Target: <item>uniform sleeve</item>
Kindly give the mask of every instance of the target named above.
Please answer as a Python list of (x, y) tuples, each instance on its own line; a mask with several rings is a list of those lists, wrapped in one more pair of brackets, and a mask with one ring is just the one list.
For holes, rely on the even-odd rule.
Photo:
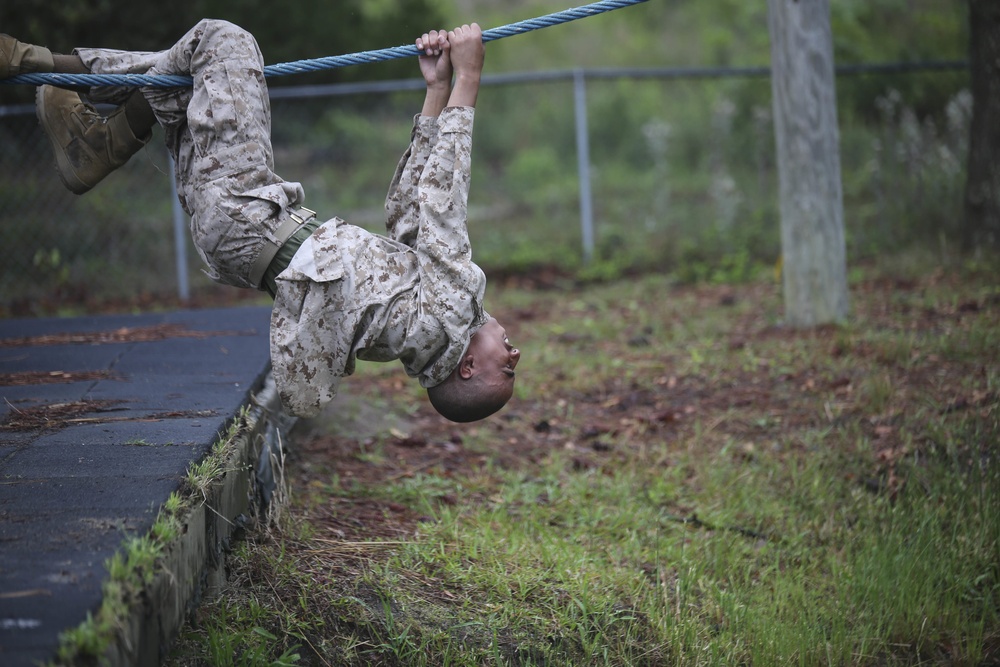
[(419, 226), (415, 248), (420, 272), (418, 317), (428, 325), (439, 327), (448, 340), (446, 353), (424, 370), (421, 381), (424, 386), (432, 386), (444, 380), (456, 366), (468, 344), (469, 338), (485, 323), (487, 316), (483, 308), (486, 279), (484, 273), (473, 261), (467, 225), (468, 198), (471, 173), (471, 156), (474, 107), (449, 107), (439, 116), (437, 139), (428, 157), (420, 179), (418, 196)]
[(438, 127), (438, 118), (418, 115), (414, 119), (409, 146), (401, 158), (394, 173), (385, 201), (386, 231), (389, 237), (411, 247), (415, 245), (420, 222), (419, 218), (418, 201), (419, 181), (436, 138)]

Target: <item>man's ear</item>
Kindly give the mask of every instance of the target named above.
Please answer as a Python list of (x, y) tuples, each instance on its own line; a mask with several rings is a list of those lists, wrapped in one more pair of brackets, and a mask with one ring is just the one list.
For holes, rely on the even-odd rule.
[(474, 376), (476, 371), (474, 364), (474, 355), (468, 352), (463, 356), (458, 369), (458, 374), (461, 379), (467, 380)]

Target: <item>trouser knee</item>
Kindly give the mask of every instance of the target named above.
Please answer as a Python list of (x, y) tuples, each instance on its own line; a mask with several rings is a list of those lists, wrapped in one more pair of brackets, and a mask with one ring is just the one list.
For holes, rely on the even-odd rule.
[(216, 19), (202, 19), (194, 28), (195, 33), (199, 36), (202, 43), (212, 48), (225, 49), (226, 52), (218, 55), (230, 57), (237, 54), (242, 49), (260, 59), (259, 47), (255, 38), (250, 32), (239, 26), (226, 20)]

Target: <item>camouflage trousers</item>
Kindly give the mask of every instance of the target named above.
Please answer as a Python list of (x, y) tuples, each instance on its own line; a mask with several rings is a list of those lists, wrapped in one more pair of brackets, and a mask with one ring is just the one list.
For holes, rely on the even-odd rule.
[[(277, 242), (274, 232), (305, 199), (301, 184), (284, 181), (274, 173), (270, 129), (271, 116), (267, 88), (263, 73), (263, 57), (253, 36), (237, 26), (220, 20), (202, 20), (171, 48), (157, 53), (84, 48), (74, 51), (95, 74), (172, 74), (192, 76), (194, 82), (191, 88), (140, 88), (164, 131), (165, 143), (174, 160), (179, 198), (184, 209), (191, 217), (192, 239), (215, 281), (242, 287), (258, 288), (249, 279), (250, 271), (266, 240)], [(136, 89), (123, 87), (93, 87), (87, 97), (96, 102), (122, 103)]]

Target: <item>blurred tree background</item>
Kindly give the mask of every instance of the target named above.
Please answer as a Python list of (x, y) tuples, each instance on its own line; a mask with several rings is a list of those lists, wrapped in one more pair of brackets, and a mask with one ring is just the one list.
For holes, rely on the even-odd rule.
[[(135, 50), (159, 50), (169, 46), (201, 17), (227, 19), (250, 30), (257, 38), (268, 64), (335, 55), (411, 43), (416, 34), (430, 27), (450, 27), (457, 23), (478, 21), (485, 29), (558, 11), (573, 5), (551, 0), (351, 0), (281, 3), (263, 0), (193, 0), (170, 5), (122, 0), (65, 0), (40, 7), (35, 3), (4, 3), (0, 10), (0, 27), (22, 40), (45, 45), (58, 52), (67, 52), (76, 46), (97, 46)], [(651, 0), (638, 9), (613, 12), (596, 20), (583, 20), (534, 33), (501, 40), (491, 45), (488, 72), (586, 67), (766, 66), (769, 62), (766, 4), (729, 0)], [(830, 0), (837, 64), (963, 60), (968, 57), (969, 32), (966, 5), (952, 0)], [(397, 60), (370, 65), (342, 68), (272, 80), (271, 86), (403, 78), (413, 76), (412, 64)], [(954, 94), (955, 82), (939, 77), (912, 76), (895, 84), (920, 115), (944, 108), (941, 100)], [(883, 82), (875, 79), (846, 91), (852, 108), (872, 119), (877, 119), (876, 97)], [(30, 100), (31, 90), (0, 87), (1, 102)]]
[[(418, 26), (440, 24), (442, 16), (434, 0), (339, 0), (335, 2), (277, 2), (261, 0), (194, 0), (169, 4), (123, 0), (66, 0), (56, 3), (4, 3), (0, 10), (0, 27), (20, 40), (46, 45), (56, 52), (69, 52), (73, 47), (84, 46), (153, 51), (167, 48), (201, 18), (225, 19), (242, 26), (255, 35), (269, 64), (334, 55), (410, 43)], [(412, 77), (412, 66), (399, 60), (373, 66), (334, 69), (320, 74), (296, 75), (292, 84)], [(33, 91), (18, 90), (19, 95), (30, 95)]]
[[(582, 262), (572, 81), (564, 79), (488, 87), (478, 105), (470, 228), (478, 262), (492, 275), (554, 272), (591, 280), (648, 270), (671, 272), (680, 280), (738, 281), (772, 273), (780, 257), (770, 84), (764, 76), (644, 79), (588, 77), (586, 94), (596, 234), (595, 262)], [(960, 243), (972, 103), (968, 68), (955, 67), (933, 71), (864, 73), (836, 79), (849, 267), (912, 248), (946, 259)], [(25, 312), (41, 312), (27, 292), (55, 293), (55, 305), (102, 291), (170, 289), (148, 267), (170, 274), (170, 201), (165, 161), (151, 149), (85, 197), (74, 198), (60, 192), (30, 108), (34, 91), (30, 86), (0, 86), (0, 105), (24, 102), (24, 113), (0, 123), (6, 161), (0, 165), (0, 228), (0, 278), (23, 296)], [(63, 52), (80, 45), (150, 50), (166, 48), (202, 17), (223, 18), (248, 28), (259, 40), (267, 65), (408, 44), (423, 30), (474, 21), (488, 29), (586, 4), (552, 0), (342, 0), (336, 3), (196, 0), (169, 6), (120, 0), (66, 0), (44, 6), (11, 2), (0, 4), (0, 30)], [(651, 0), (636, 6), (492, 42), (487, 51), (486, 74), (615, 69), (767, 67), (771, 58), (765, 3), (740, 0)], [(275, 95), (273, 128), (279, 174), (304, 185), (311, 208), (378, 231), (386, 183), (409, 134), (409, 119), (419, 106), (420, 91), (290, 99)], [(969, 4), (953, 0), (830, 0), (835, 64), (963, 62), (969, 59)], [(399, 60), (268, 79), (272, 87), (418, 78), (414, 62)], [(196, 262), (189, 272), (200, 280)]]
[[(450, 27), (456, 23), (478, 21), (485, 29), (565, 9), (573, 4), (548, 0), (350, 0), (283, 3), (261, 0), (192, 0), (169, 5), (124, 0), (66, 0), (56, 3), (4, 3), (0, 10), (0, 27), (9, 34), (65, 52), (76, 46), (97, 46), (135, 50), (165, 49), (201, 17), (224, 18), (247, 28), (258, 38), (268, 64), (409, 44), (418, 32), (430, 27)], [(595, 20), (583, 20), (537, 33), (502, 40), (491, 46), (490, 67), (494, 71), (613, 66), (698, 66), (767, 65), (769, 60), (766, 5), (738, 0), (651, 0), (639, 9), (614, 12)], [(967, 8), (954, 0), (830, 0), (837, 63), (853, 63), (966, 59), (968, 41)], [(411, 77), (412, 66), (398, 62), (330, 70), (318, 75), (295, 75), (294, 83), (320, 76), (324, 82)], [(927, 95), (944, 93), (928, 89)]]

